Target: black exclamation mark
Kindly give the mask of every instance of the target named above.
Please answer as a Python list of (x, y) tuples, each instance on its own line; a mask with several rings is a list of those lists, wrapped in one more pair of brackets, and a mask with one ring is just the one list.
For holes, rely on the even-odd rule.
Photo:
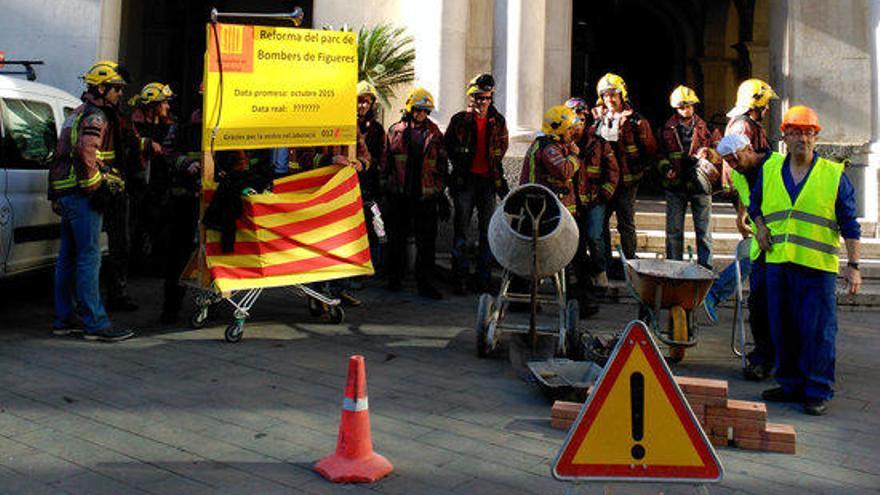
[[(642, 441), (644, 434), (644, 376), (639, 372), (633, 372), (630, 377), (631, 407), (632, 431), (632, 437), (635, 442)], [(643, 459), (645, 455), (645, 448), (641, 445), (637, 443), (631, 448), (631, 454), (634, 459), (639, 460)]]

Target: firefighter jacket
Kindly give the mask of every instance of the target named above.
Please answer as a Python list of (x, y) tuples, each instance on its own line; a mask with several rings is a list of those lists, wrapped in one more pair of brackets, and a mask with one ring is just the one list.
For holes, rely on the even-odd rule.
[(380, 122), (374, 118), (373, 110), (370, 110), (363, 119), (358, 118), (358, 127), (361, 135), (363, 135), (369, 158), (370, 167), (359, 172), (360, 184), (364, 200), (371, 200), (380, 195), (380, 180), (379, 175), (380, 163), (384, 156), (386, 142), (384, 129)]
[(619, 168), (617, 160), (610, 144), (603, 139), (589, 132), (584, 132), (579, 144), (579, 156), (581, 164), (576, 176), (576, 186), (580, 206), (587, 206), (593, 204), (609, 202), (613, 196), (619, 182)]
[[(690, 145), (686, 151), (678, 131), (682, 121), (681, 117), (676, 113), (658, 130), (659, 144), (659, 158), (658, 167), (664, 188), (672, 191), (689, 192), (697, 192), (701, 190), (696, 177), (697, 156), (698, 151), (704, 148), (709, 150), (710, 161), (720, 169), (720, 159), (714, 149), (720, 139), (717, 131), (713, 133), (704, 120), (697, 115), (693, 115), (693, 124)], [(675, 175), (673, 179), (668, 179), (667, 174), (671, 169)]]
[(530, 146), (523, 161), (520, 177), (520, 184), (533, 183), (543, 185), (555, 192), (562, 203), (569, 211), (575, 212), (577, 204), (577, 193), (575, 189), (574, 179), (580, 167), (580, 161), (569, 146), (558, 139), (550, 136), (542, 135), (536, 138)]
[(197, 109), (191, 115), (188, 122), (179, 127), (178, 131), (173, 136), (174, 141), (169, 152), (168, 150), (171, 183), (170, 194), (175, 197), (191, 196), (198, 196), (201, 189), (201, 172), (190, 172), (190, 167), (193, 163), (202, 161), (201, 142), (201, 134), (202, 116), (201, 109)]
[(412, 169), (409, 165), (411, 134), (420, 130), (414, 127), (410, 117), (406, 116), (389, 128), (386, 138), (386, 153), (382, 164), (383, 168), (380, 173), (385, 189), (389, 192), (396, 194), (407, 194), (407, 186), (413, 179), (420, 187), (421, 198), (431, 198), (442, 194), (448, 179), (448, 163), (442, 133), (437, 125), (432, 120), (426, 120), (421, 149), (420, 177), (417, 179), (406, 176)]
[[(136, 135), (132, 129), (128, 133), (123, 127), (122, 119), (114, 107), (99, 105), (92, 94), (86, 92), (83, 96), (83, 103), (70, 114), (64, 122), (56, 150), (56, 158), (49, 171), (49, 199), (53, 201), (61, 196), (78, 192), (90, 195), (98, 189), (106, 180), (115, 184), (122, 184), (122, 174), (119, 169), (130, 155), (123, 144)], [(140, 155), (136, 154), (134, 159), (139, 159)]]
[(748, 137), (754, 151), (760, 154), (762, 154), (772, 150), (764, 128), (747, 114), (743, 114), (734, 118), (729, 121), (725, 130), (725, 135), (740, 134)]
[[(348, 146), (337, 145), (333, 146), (301, 147), (289, 149), (289, 160), (288, 165), (290, 173), (293, 174), (326, 166), (331, 165), (335, 156), (348, 156)], [(369, 170), (371, 166), (370, 156), (364, 139), (364, 135), (358, 130), (357, 134), (356, 151), (356, 158), (361, 164), (364, 171)]]
[(633, 110), (627, 102), (619, 118), (615, 118), (603, 109), (594, 110), (596, 120), (590, 131), (607, 140), (614, 151), (621, 174), (620, 185), (629, 185), (638, 183), (641, 179), (644, 171), (650, 167), (656, 158), (657, 144), (649, 121)]
[[(458, 113), (451, 118), (445, 134), (445, 145), (451, 166), (451, 179), (450, 186), (453, 191), (463, 186), (469, 175), (475, 155), (477, 144), (477, 132), (476, 117), (471, 108)], [(505, 180), (502, 160), (508, 148), (509, 141), (505, 118), (491, 105), (486, 116), (487, 150), (486, 158), (489, 166), (489, 176), (492, 180), (497, 191), (506, 189), (501, 182)]]

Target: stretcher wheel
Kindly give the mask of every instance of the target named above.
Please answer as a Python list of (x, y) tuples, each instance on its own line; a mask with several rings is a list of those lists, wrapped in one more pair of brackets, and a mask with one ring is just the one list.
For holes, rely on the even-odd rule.
[(566, 354), (568, 358), (574, 361), (582, 361), (584, 358), (584, 344), (581, 338), (582, 333), (579, 328), (580, 313), (578, 300), (571, 299), (566, 303), (566, 320), (565, 324), (566, 334), (565, 338), (566, 344)]
[(199, 329), (203, 328), (206, 324), (208, 317), (209, 313), (209, 309), (206, 305), (205, 307), (199, 307), (197, 311), (191, 316), (189, 324), (192, 329)]
[(476, 343), (477, 357), (483, 358), (488, 357), (494, 348), (493, 342), (489, 342), (488, 334), (495, 303), (494, 297), (489, 294), (485, 293), (480, 296), (478, 303), (475, 331), (476, 329)]
[(226, 342), (231, 343), (237, 343), (242, 339), (243, 335), (243, 330), (244, 322), (240, 321), (235, 321), (227, 326), (224, 336)]
[[(672, 340), (679, 342), (686, 342), (689, 340), (688, 331), (688, 324), (686, 311), (680, 306), (674, 306), (669, 311), (672, 322)], [(687, 348), (682, 346), (670, 346), (669, 361), (673, 363), (679, 363), (684, 357)]]
[(332, 305), (327, 307), (328, 321), (333, 324), (340, 324), (344, 322), (345, 318), (345, 314), (343, 308), (339, 305)]

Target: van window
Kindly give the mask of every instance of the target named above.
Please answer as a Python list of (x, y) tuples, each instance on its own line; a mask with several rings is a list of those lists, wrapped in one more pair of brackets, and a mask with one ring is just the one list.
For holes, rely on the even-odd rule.
[(48, 168), (54, 156), (57, 142), (57, 130), (52, 110), (48, 104), (42, 102), (4, 98), (0, 100), (0, 124), (2, 124), (3, 135), (0, 144), (0, 167), (5, 168), (40, 169)]

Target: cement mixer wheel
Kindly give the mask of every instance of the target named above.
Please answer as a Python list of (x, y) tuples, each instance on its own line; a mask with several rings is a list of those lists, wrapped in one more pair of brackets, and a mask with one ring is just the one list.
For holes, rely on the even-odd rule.
[(476, 324), (475, 328), (476, 332), (476, 344), (477, 356), (480, 358), (488, 357), (494, 349), (494, 342), (489, 342), (489, 330), (494, 311), (495, 299), (491, 294), (485, 293), (480, 296), (478, 303)]
[(567, 302), (566, 307), (566, 320), (565, 324), (566, 334), (566, 354), (568, 358), (574, 361), (580, 361), (584, 360), (585, 353), (584, 344), (582, 337), (583, 332), (579, 328), (580, 312), (578, 300), (572, 299)]

